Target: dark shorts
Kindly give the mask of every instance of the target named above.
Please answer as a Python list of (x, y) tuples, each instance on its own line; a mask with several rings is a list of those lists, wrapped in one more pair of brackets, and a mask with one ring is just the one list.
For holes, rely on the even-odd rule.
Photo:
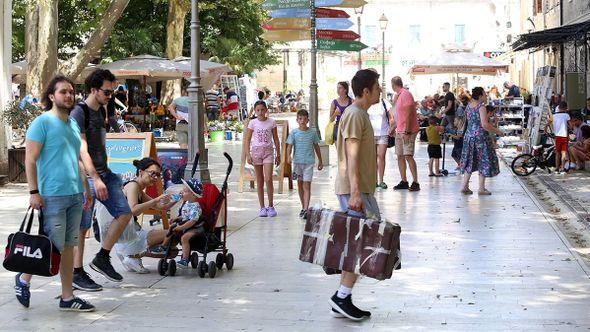
[(453, 139), (453, 143), (452, 156), (454, 158), (460, 159), (461, 157), (463, 145), (463, 140), (462, 138), (460, 139)]
[(442, 158), (442, 150), (440, 145), (431, 145), (429, 144), (427, 149), (428, 155), (429, 158), (433, 158), (438, 159)]
[[(107, 210), (115, 219), (125, 214), (130, 214), (131, 212), (127, 199), (123, 193), (122, 188), (122, 182), (118, 175), (111, 172), (109, 172), (100, 177), (106, 186), (108, 191), (108, 199), (100, 202), (105, 206)], [(90, 209), (83, 211), (82, 218), (80, 225), (80, 229), (85, 230), (91, 228), (93, 209), (94, 211), (94, 202), (93, 205)], [(93, 180), (89, 177), (88, 180), (92, 196), (97, 200)]]

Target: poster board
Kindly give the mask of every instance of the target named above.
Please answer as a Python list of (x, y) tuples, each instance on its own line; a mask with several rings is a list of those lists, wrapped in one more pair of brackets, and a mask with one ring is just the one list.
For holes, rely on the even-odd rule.
[[(283, 194), (285, 176), (288, 180), (288, 186), (291, 191), (293, 188), (293, 183), (291, 175), (291, 165), (286, 164), (286, 143), (289, 132), (289, 125), (287, 120), (276, 120), (278, 134), (281, 152), (280, 159), (280, 164), (278, 168), (278, 174), (273, 173), (273, 181), (278, 181), (278, 193)], [(256, 182), (255, 174), (251, 173), (246, 170), (246, 166), (247, 162), (246, 157), (246, 153), (249, 149), (249, 146), (246, 146), (246, 140), (243, 140), (242, 144), (242, 148), (240, 172), (240, 176), (238, 186), (238, 192), (243, 192), (244, 182), (249, 181), (250, 183), (250, 188), (254, 188), (255, 180)], [(243, 127), (247, 128), (249, 119)]]
[[(133, 165), (133, 160), (141, 159), (145, 157), (149, 157), (158, 160), (154, 139), (152, 133), (108, 133), (106, 139), (107, 162), (109, 169), (122, 178), (123, 183), (134, 178), (136, 173), (136, 169)], [(149, 210), (144, 214), (157, 215), (161, 217), (164, 229), (168, 229), (168, 219), (165, 211)], [(163, 194), (163, 186), (160, 180), (153, 189), (148, 187), (146, 191), (151, 192), (157, 196)]]

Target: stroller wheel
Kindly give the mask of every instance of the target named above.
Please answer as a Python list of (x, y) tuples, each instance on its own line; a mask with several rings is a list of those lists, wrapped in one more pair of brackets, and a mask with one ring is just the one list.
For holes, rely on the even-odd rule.
[(210, 261), (208, 265), (208, 274), (210, 278), (214, 278), (215, 277), (217, 268), (216, 267), (216, 263), (212, 261)]
[(193, 269), (196, 269), (198, 265), (198, 254), (195, 252), (193, 252), (190, 256), (190, 262)]
[(168, 268), (168, 265), (165, 259), (160, 259), (158, 263), (158, 271), (161, 276), (165, 276)]
[(168, 273), (170, 276), (174, 276), (176, 272), (176, 263), (172, 258), (170, 261), (169, 259), (168, 269)]
[(216, 267), (221, 270), (225, 261), (225, 258), (223, 254), (222, 253), (218, 253), (216, 257)]
[(206, 273), (207, 273), (207, 268), (208, 268), (206, 263), (204, 262), (206, 261), (200, 261), (197, 268), (199, 277), (204, 278)]
[(233, 254), (229, 253), (228, 253), (225, 259), (226, 268), (229, 270), (232, 270), (234, 263), (234, 258)]

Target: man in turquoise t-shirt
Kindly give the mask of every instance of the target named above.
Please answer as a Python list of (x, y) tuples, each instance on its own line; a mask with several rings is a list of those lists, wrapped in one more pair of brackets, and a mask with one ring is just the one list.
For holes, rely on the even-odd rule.
[[(60, 310), (71, 311), (94, 311), (95, 307), (86, 301), (74, 296), (72, 284), (73, 272), (73, 248), (78, 242), (80, 223), (83, 209), (89, 207), (92, 201), (88, 184), (85, 180), (84, 172), (80, 170), (80, 150), (81, 146), (80, 129), (75, 120), (68, 115), (75, 103), (74, 83), (64, 76), (56, 76), (49, 83), (43, 97), (46, 111), (33, 121), (26, 135), (26, 173), (30, 195), (30, 207), (43, 211), (44, 231), (61, 254), (60, 273), (62, 290), (59, 305)], [(31, 275), (19, 273), (15, 278), (16, 297), (23, 306), (30, 307), (30, 287)]]
[(314, 150), (319, 160), (318, 165), (318, 170), (323, 170), (323, 164), (319, 146), (319, 138), (315, 130), (311, 130), (308, 126), (309, 118), (309, 113), (305, 110), (300, 110), (297, 114), (297, 123), (300, 125), (290, 133), (287, 140), (287, 163), (291, 164), (291, 149), (294, 149), (293, 157), (292, 174), (293, 179), (298, 181), (298, 190), (302, 208), (298, 217), (306, 219), (307, 211), (309, 207), (311, 187), (311, 183), (313, 176), (313, 171), (315, 163)]

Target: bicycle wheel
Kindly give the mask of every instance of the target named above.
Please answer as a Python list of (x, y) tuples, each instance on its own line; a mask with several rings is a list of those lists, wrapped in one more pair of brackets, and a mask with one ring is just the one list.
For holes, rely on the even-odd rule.
[(124, 122), (125, 132), (133, 133), (137, 133), (139, 132), (137, 128), (131, 123), (129, 122)]
[(533, 155), (527, 154), (523, 154), (516, 157), (511, 164), (511, 168), (514, 173), (519, 176), (527, 176), (533, 173), (536, 169), (538, 165), (537, 159)]

